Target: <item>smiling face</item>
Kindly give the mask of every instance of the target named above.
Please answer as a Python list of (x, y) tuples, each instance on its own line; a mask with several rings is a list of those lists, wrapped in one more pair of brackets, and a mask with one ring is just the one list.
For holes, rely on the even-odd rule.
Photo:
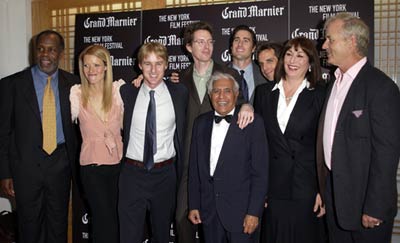
[(238, 60), (242, 61), (247, 60), (251, 60), (252, 53), (253, 53), (256, 47), (253, 41), (252, 36), (250, 32), (246, 30), (241, 30), (237, 31), (233, 39), (231, 50), (233, 61)]
[(223, 116), (228, 114), (228, 113), (234, 109), (239, 92), (234, 90), (234, 81), (231, 80), (226, 78), (222, 78), (215, 81), (214, 81), (212, 89), (210, 93), (210, 96), (212, 104), (216, 112)]
[(152, 89), (156, 88), (163, 80), (164, 75), (167, 68), (167, 62), (161, 57), (157, 55), (153, 52), (149, 52), (143, 59), (139, 65), (140, 69), (142, 70), (144, 81), (144, 83)]
[(291, 48), (287, 50), (284, 56), (284, 67), (286, 75), (285, 79), (289, 79), (302, 80), (304, 79), (310, 65), (308, 56), (299, 45), (296, 49), (293, 45)]
[(210, 32), (209, 31), (200, 29), (200, 30), (195, 31), (193, 34), (193, 40), (190, 44), (189, 42), (186, 46), (186, 49), (191, 53), (193, 58), (195, 62), (209, 62), (211, 59), (213, 51), (214, 43), (213, 44), (214, 41)]
[(60, 44), (60, 41), (58, 36), (54, 34), (48, 34), (41, 36), (38, 40), (36, 44), (36, 62), (40, 70), (48, 75), (52, 75), (58, 68), (59, 62), (63, 55), (63, 50)]
[(104, 63), (101, 59), (93, 55), (87, 55), (83, 56), (83, 71), (85, 76), (88, 81), (89, 85), (95, 85), (102, 84), (104, 81), (107, 68)]
[(275, 68), (278, 62), (278, 58), (276, 57), (274, 49), (265, 49), (258, 54), (258, 62), (261, 70), (264, 77), (271, 81), (274, 80), (274, 76)]

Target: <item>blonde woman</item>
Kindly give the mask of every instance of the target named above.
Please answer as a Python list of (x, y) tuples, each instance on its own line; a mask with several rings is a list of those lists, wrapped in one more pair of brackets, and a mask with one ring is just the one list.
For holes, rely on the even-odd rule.
[(119, 166), (122, 155), (122, 143), (121, 130), (123, 115), (123, 104), (119, 94), (119, 87), (125, 82), (121, 80), (113, 83), (113, 76), (110, 55), (107, 49), (98, 45), (92, 45), (83, 50), (79, 57), (79, 68), (81, 84), (72, 87), (70, 96), (72, 119), (79, 124), (82, 137), (82, 143), (80, 157), (80, 172), (83, 189), (84, 194), (87, 200), (90, 211), (92, 226), (92, 238), (94, 243), (101, 243), (99, 242), (112, 243), (118, 243), (118, 224), (117, 209)]

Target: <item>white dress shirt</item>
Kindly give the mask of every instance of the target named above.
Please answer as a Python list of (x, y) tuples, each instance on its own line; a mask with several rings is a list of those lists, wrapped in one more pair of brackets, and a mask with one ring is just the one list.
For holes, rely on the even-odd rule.
[[(153, 158), (155, 163), (164, 161), (174, 157), (176, 153), (173, 140), (176, 127), (175, 117), (175, 113), (171, 96), (165, 83), (163, 82), (155, 88), (156, 118), (157, 144), (157, 151)], [(127, 148), (126, 157), (143, 162), (144, 143), (145, 137), (145, 125), (148, 107), (150, 100), (149, 92), (151, 89), (145, 84), (143, 84), (140, 89), (136, 101), (132, 118), (129, 142)]]
[(304, 79), (291, 98), (289, 104), (287, 104), (286, 100), (288, 99), (286, 98), (283, 86), (283, 80), (281, 80), (276, 84), (272, 90), (273, 91), (277, 89), (280, 91), (277, 109), (277, 118), (279, 125), (280, 128), (283, 134), (285, 133), (286, 127), (289, 120), (291, 114), (297, 101), (299, 95), (304, 89), (305, 88), (309, 88), (310, 84), (307, 80), (308, 79)]
[[(220, 153), (228, 130), (230, 125), (225, 119), (222, 119), (220, 123), (217, 124), (214, 119), (213, 125), (211, 141), (210, 156), (210, 175), (213, 176), (216, 168)], [(232, 110), (232, 111), (227, 114), (229, 115), (233, 115), (235, 109)], [(215, 110), (215, 115), (220, 116), (222, 115), (218, 114)]]

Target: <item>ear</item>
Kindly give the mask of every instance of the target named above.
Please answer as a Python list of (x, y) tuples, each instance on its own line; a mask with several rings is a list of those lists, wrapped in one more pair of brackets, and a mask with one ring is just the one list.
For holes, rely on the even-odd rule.
[(187, 51), (191, 53), (192, 53), (192, 48), (191, 44), (187, 43), (186, 46), (185, 46)]
[(142, 69), (143, 71), (141, 63), (138, 64), (138, 65), (141, 71)]

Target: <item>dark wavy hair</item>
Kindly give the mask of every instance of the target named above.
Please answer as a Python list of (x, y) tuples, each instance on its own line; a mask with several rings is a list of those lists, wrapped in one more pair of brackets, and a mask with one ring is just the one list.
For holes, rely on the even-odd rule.
[(310, 87), (315, 87), (317, 83), (321, 78), (321, 73), (322, 75), (320, 64), (319, 56), (314, 43), (310, 39), (303, 37), (297, 37), (287, 41), (284, 46), (280, 56), (276, 68), (275, 75), (275, 79), (278, 83), (281, 79), (286, 77), (286, 73), (284, 67), (284, 58), (288, 50), (293, 47), (296, 49), (301, 48), (305, 52), (309, 59), (309, 64), (312, 70), (307, 72), (305, 76), (310, 83)]

